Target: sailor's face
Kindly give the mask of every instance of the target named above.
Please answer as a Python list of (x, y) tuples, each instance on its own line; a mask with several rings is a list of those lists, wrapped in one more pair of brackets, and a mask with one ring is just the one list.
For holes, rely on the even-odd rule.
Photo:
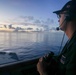
[(60, 26), (59, 26), (61, 30), (63, 30), (64, 32), (65, 28), (65, 18), (66, 18), (64, 13), (60, 13), (62, 14), (58, 14), (59, 18), (59, 20), (58, 21)]

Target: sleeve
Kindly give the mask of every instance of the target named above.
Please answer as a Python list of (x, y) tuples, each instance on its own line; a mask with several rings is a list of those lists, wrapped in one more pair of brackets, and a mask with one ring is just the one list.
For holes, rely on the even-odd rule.
[(66, 67), (66, 74), (64, 75), (76, 75), (76, 44), (74, 44), (71, 49), (70, 61), (69, 62)]

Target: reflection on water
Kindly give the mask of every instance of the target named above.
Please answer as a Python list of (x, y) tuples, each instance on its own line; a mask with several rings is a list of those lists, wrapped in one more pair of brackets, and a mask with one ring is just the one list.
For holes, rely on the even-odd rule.
[[(63, 36), (63, 32), (31, 32), (27, 33), (15, 32), (9, 32), (11, 33), (7, 32), (0, 32), (0, 51), (11, 51), (17, 53), (17, 55), (18, 55), (20, 59), (27, 59), (25, 60), (38, 57), (42, 56), (46, 53), (50, 51), (52, 51), (56, 53), (58, 52), (61, 42)], [(64, 44), (66, 40), (66, 39), (65, 37)]]

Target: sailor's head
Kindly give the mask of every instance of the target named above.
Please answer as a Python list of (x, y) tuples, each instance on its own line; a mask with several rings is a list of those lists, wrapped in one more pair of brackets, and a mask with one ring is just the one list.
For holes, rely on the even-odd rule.
[[(64, 7), (60, 10), (52, 12), (55, 13), (56, 13), (59, 19), (59, 20), (60, 26), (64, 20), (67, 22), (74, 21), (74, 19), (76, 23), (76, 0), (72, 0), (68, 2), (63, 6)], [(64, 24), (64, 23), (63, 22), (63, 24)]]

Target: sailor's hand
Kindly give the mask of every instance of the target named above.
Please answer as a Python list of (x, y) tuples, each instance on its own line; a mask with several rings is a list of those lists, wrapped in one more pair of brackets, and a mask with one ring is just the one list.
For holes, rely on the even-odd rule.
[(37, 66), (37, 70), (40, 74), (41, 75), (47, 75), (46, 71), (47, 63), (42, 59), (44, 58), (40, 58), (38, 63)]

